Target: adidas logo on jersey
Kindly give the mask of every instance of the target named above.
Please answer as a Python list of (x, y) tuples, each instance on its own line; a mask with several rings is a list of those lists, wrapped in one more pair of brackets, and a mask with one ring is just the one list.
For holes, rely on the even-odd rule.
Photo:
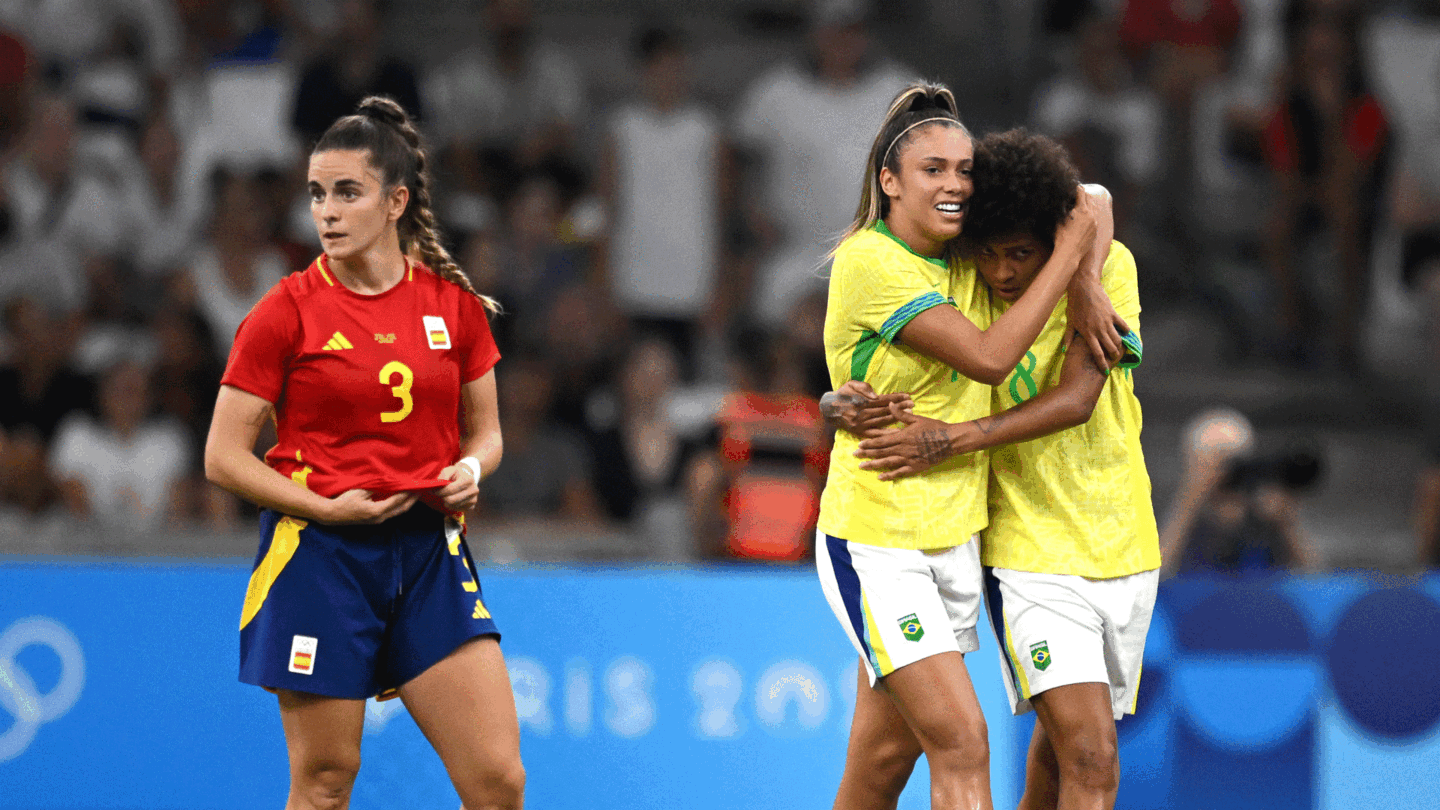
[(350, 342), (344, 335), (337, 331), (325, 345), (323, 350), (341, 350), (354, 348)]

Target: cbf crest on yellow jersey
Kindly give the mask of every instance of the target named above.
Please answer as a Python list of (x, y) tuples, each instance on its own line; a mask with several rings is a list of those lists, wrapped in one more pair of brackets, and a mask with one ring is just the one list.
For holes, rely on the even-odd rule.
[[(1161, 562), (1149, 480), (1140, 445), (1142, 420), (1131, 369), (1111, 371), (1089, 422), (1042, 438), (992, 449), (989, 495), (990, 523), (981, 543), (984, 565), (1037, 573), (1066, 574), (1099, 579), (1119, 577), (1158, 568)], [(1064, 357), (1062, 341), (1068, 328), (1063, 297), (1033, 346), (1006, 382), (992, 390), (995, 413), (1018, 405), (1058, 382)], [(1140, 308), (1134, 257), (1120, 242), (1113, 242), (1102, 272), (1103, 285), (1117, 311), (1138, 335)], [(999, 317), (1010, 304), (992, 296), (990, 317)]]
[[(988, 301), (976, 295), (973, 270), (952, 270), (942, 261), (915, 254), (881, 223), (846, 239), (836, 251), (831, 275), (824, 337), (831, 382), (835, 388), (852, 379), (865, 381), (878, 393), (909, 392), (917, 414), (957, 423), (990, 414), (990, 388), (960, 375), (945, 364), (896, 342), (898, 332), (918, 314), (934, 306), (955, 306), (983, 328), (988, 326)], [(855, 454), (859, 439), (843, 430), (836, 435), (818, 526), (826, 534), (849, 541), (892, 548), (927, 549), (960, 545), (985, 526), (987, 462), (983, 452), (953, 458), (917, 476), (894, 481), (880, 481), (875, 471), (860, 470)]]

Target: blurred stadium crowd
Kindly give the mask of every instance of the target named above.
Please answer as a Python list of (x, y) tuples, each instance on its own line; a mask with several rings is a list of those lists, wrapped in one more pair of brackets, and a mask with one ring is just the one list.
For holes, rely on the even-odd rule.
[[(1087, 177), (1115, 191), (1118, 236), (1137, 253), (1147, 311), (1198, 303), (1221, 326), (1224, 361), (1360, 382), (1389, 374), (1432, 400), (1440, 248), (1440, 3), (1348, 0), (817, 0), (700, 0), (681, 9), (658, 0), (317, 0), (0, 0), (0, 523), (19, 534), (52, 521), (88, 523), (138, 539), (179, 528), (230, 531), (250, 525), (254, 510), (205, 482), (200, 459), (216, 388), (235, 329), (254, 302), (285, 274), (304, 269), (319, 250), (302, 186), (309, 143), (366, 94), (389, 94), (418, 116), (429, 141), (438, 215), (462, 268), (506, 309), (492, 324), (505, 357), (498, 370), (506, 457), (477, 510), (493, 557), (800, 558), (806, 553), (829, 443), (814, 400), (830, 386), (823, 360), (824, 256), (853, 213), (864, 156), (886, 103), (912, 77), (948, 80), (977, 131), (1024, 124), (1064, 141)], [(1292, 531), (1294, 503), (1236, 512), (1221, 496), (1254, 483), (1222, 462), (1249, 446), (1208, 421), (1198, 428), (1178, 513), (1202, 526), (1187, 558), (1202, 566), (1305, 564), (1310, 557)], [(1375, 319), (1412, 322), (1416, 349), (1396, 371), (1373, 345)], [(1422, 553), (1434, 561), (1440, 473), (1423, 473), (1417, 505)]]

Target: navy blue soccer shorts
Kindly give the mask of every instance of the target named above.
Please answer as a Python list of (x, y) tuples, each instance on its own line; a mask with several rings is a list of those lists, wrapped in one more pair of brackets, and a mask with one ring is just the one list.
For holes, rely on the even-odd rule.
[(285, 689), (354, 700), (386, 695), (432, 666), (470, 638), (500, 634), (485, 604), (461, 526), (421, 503), (405, 513), (378, 525), (328, 526), (264, 510), (261, 515), (261, 542), (247, 590), (241, 620), (240, 681), (274, 690)]

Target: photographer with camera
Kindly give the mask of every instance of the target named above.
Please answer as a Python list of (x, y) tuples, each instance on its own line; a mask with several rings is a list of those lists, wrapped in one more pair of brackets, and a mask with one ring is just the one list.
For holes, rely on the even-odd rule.
[(1187, 426), (1185, 472), (1181, 485), (1161, 527), (1162, 579), (1178, 572), (1204, 571), (1243, 574), (1286, 568), (1318, 570), (1324, 562), (1299, 525), (1299, 492), (1316, 482), (1321, 470), (1316, 452), (1297, 448), (1276, 456), (1255, 455), (1255, 434), (1247, 418), (1230, 408), (1216, 408), (1201, 413)]

